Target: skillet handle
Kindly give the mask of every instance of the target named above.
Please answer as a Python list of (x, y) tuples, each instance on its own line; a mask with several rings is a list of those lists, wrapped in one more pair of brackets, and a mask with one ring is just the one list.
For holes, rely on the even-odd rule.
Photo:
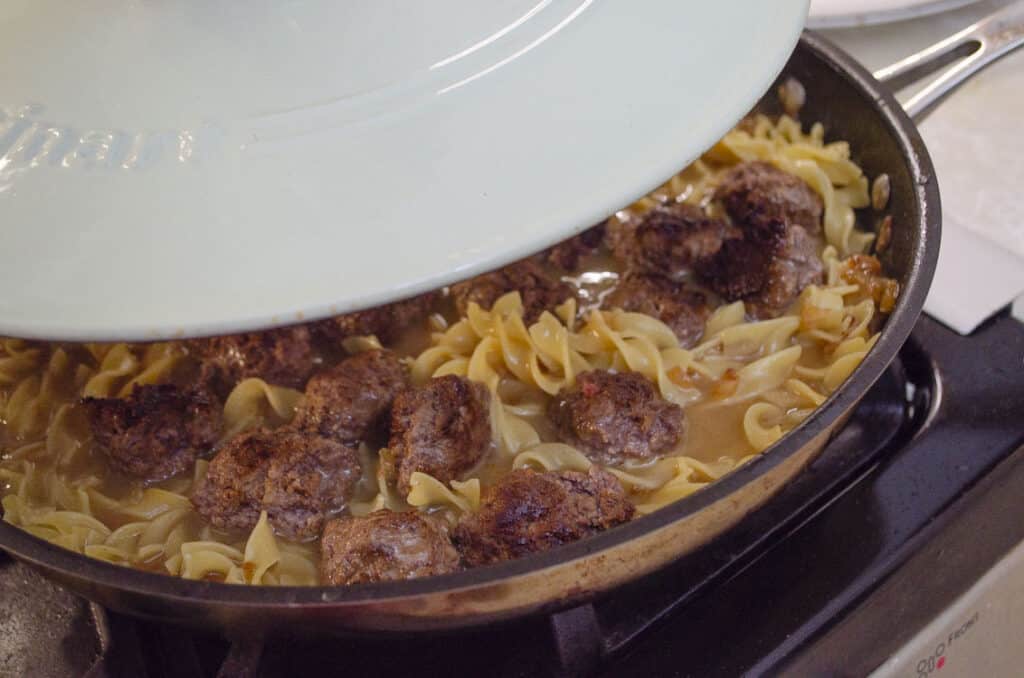
[(920, 122), (945, 98), (968, 79), (995, 61), (1024, 45), (1024, 1), (1019, 1), (985, 18), (937, 44), (874, 73), (875, 78), (895, 92), (945, 67), (945, 71), (906, 102), (903, 107), (915, 122)]

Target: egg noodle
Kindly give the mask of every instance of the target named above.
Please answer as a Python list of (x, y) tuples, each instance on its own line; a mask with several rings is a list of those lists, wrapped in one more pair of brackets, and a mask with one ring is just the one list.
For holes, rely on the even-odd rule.
[[(572, 300), (527, 326), (519, 293), (503, 295), (488, 312), (471, 303), (466, 316), (450, 324), (436, 316), (428, 348), (407, 358), (415, 384), (450, 373), (486, 384), (491, 393), (492, 451), (467, 478), (445, 484), (424, 473), (413, 473), (406, 499), (382, 480), (379, 461), (391, 452), (362, 446), (363, 475), (348, 511), (359, 516), (380, 508), (431, 511), (453, 520), (479, 507), (481, 488), (515, 467), (586, 470), (593, 462), (573, 447), (557, 442), (545, 413), (553, 396), (590, 368), (639, 372), (655, 384), (662, 397), (685, 408), (688, 431), (679, 447), (651, 463), (607, 468), (617, 476), (642, 514), (692, 494), (763, 452), (815, 410), (857, 367), (877, 339), (871, 327), (878, 308), (868, 291), (848, 281), (849, 256), (870, 247), (871, 235), (854, 229), (854, 209), (868, 205), (867, 179), (851, 159), (845, 142), (825, 144), (820, 124), (805, 134), (795, 120), (759, 118), (728, 135), (706, 155), (650, 195), (618, 215), (620, 219), (640, 214), (666, 199), (707, 202), (723, 170), (742, 161), (762, 159), (802, 178), (823, 197), (826, 282), (806, 289), (784, 316), (759, 322), (748, 322), (742, 301), (720, 307), (709, 318), (700, 344), (683, 349), (670, 329), (650, 316), (616, 310), (591, 310), (580, 314)], [(248, 536), (216, 530), (193, 510), (189, 496), (209, 464), (200, 459), (190, 474), (146, 487), (113, 478), (92, 440), (79, 400), (84, 396), (125, 397), (136, 385), (166, 382), (186, 352), (176, 343), (59, 345), (8, 339), (0, 341), (0, 490), (5, 521), (60, 546), (98, 559), (188, 578), (263, 585), (318, 584), (318, 544), (294, 543), (275, 537), (265, 513)], [(279, 426), (289, 421), (303, 396), (299, 391), (248, 378), (235, 386), (224, 403), (224, 439), (256, 426)], [(349, 351), (375, 347), (375, 339), (348, 340)]]

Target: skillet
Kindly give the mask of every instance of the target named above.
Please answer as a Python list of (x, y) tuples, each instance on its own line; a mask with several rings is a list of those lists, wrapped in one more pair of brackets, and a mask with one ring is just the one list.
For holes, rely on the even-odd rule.
[[(892, 242), (880, 256), (887, 274), (900, 280), (901, 293), (877, 343), (851, 377), (814, 414), (763, 455), (705, 489), (658, 511), (588, 539), (510, 562), (428, 579), (342, 587), (249, 587), (180, 579), (126, 568), (74, 554), (0, 521), (0, 547), (78, 594), (114, 610), (156, 620), (216, 629), (231, 634), (274, 629), (319, 632), (417, 632), (470, 627), (567, 607), (657, 570), (722, 533), (783, 489), (821, 451), (900, 350), (916, 323), (935, 269), (941, 230), (939, 191), (931, 162), (909, 112), (920, 117), (969, 75), (1024, 42), (1024, 4), (1020, 3), (927, 51), (878, 73), (882, 80), (900, 87), (959, 58), (965, 58), (902, 108), (886, 86), (847, 55), (813, 32), (805, 33), (779, 79), (795, 77), (805, 85), (808, 97), (801, 118), (824, 123), (829, 138), (849, 140), (855, 160), (870, 178), (886, 172), (891, 178), (891, 198), (887, 211), (893, 220)], [(757, 108), (769, 114), (778, 112), (774, 96), (767, 96)]]

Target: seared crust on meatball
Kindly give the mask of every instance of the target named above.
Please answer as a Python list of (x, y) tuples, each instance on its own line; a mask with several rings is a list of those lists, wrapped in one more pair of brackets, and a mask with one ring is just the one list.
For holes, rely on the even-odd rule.
[(471, 303), (477, 303), (483, 310), (489, 310), (500, 297), (510, 292), (519, 291), (524, 309), (524, 321), (528, 324), (535, 322), (545, 310), (552, 311), (559, 305), (574, 296), (572, 288), (550, 272), (542, 265), (531, 259), (525, 259), (498, 270), (452, 285), (450, 292), (460, 315), (465, 316)]
[(350, 357), (331, 368), (314, 375), (307, 384), (304, 399), (298, 408), (292, 425), (296, 428), (317, 433), (348, 444), (357, 444), (376, 432), (380, 433), (395, 396), (408, 385), (408, 372), (395, 353), (385, 350), (371, 350)]
[(491, 442), (491, 430), (489, 413), (490, 393), (484, 385), (456, 375), (447, 375), (432, 379), (425, 385), (403, 391), (395, 398), (392, 410), (389, 447), (391, 458), (385, 461), (384, 473), (404, 497), (410, 492), (410, 477), (415, 472), (424, 472), (446, 484), (470, 469), (480, 460)]
[(702, 262), (697, 268), (698, 275), (705, 284), (728, 301), (735, 301), (757, 294), (767, 286), (772, 262), (786, 231), (786, 225), (777, 221), (758, 228), (748, 228), (744, 236), (726, 241), (716, 256)]
[(603, 223), (592, 227), (583, 232), (556, 245), (542, 253), (545, 260), (566, 272), (576, 271), (582, 259), (587, 256), (594, 253), (600, 246), (604, 239), (606, 227)]
[(268, 468), (263, 503), (271, 523), (277, 532), (289, 538), (311, 538), (320, 534), (325, 518), (343, 509), (360, 475), (361, 467), (356, 448), (318, 436), (304, 436), (304, 448), (294, 444), (285, 446), (271, 462)]
[(632, 270), (656, 274), (676, 280), (687, 275), (696, 262), (715, 255), (721, 247), (724, 240), (738, 235), (738, 231), (723, 220), (710, 218), (700, 207), (686, 203), (672, 203), (654, 208), (637, 223), (616, 224), (613, 242), (613, 253)]
[(163, 480), (188, 470), (199, 456), (210, 450), (218, 440), (221, 430), (221, 405), (213, 395), (203, 390), (185, 391), (172, 384), (136, 386), (127, 398), (84, 398), (83, 402), (97, 448), (103, 453), (111, 467), (125, 474), (150, 482)]
[(643, 461), (670, 450), (678, 444), (684, 434), (684, 421), (682, 408), (663, 399), (649, 380), (636, 372), (620, 373), (601, 370), (595, 370), (578, 374), (575, 385), (561, 391), (551, 403), (548, 414), (558, 431), (561, 440), (577, 448), (595, 462), (610, 465), (618, 465), (627, 461)]
[(758, 318), (768, 318), (777, 316), (793, 303), (807, 285), (821, 283), (824, 279), (824, 268), (819, 254), (820, 238), (811, 235), (801, 226), (775, 221), (756, 227), (744, 225), (744, 237), (727, 241), (718, 254), (700, 265), (698, 271), (703, 282), (728, 301), (744, 300), (749, 315)]
[(514, 559), (586, 537), (627, 521), (633, 517), (635, 510), (617, 479), (609, 473), (595, 466), (587, 472), (567, 471), (542, 473), (527, 469), (516, 470), (503, 477), (498, 483), (483, 492), (478, 512), (464, 516), (454, 530), (453, 540), (468, 567)]
[(319, 534), (326, 518), (342, 509), (360, 475), (360, 463), (356, 448), (318, 435), (283, 428), (274, 430), (261, 429), (242, 433), (226, 443), (210, 463), (206, 476), (192, 496), (194, 507), (212, 524), (220, 528), (250, 529), (255, 526), (261, 511), (265, 510), (276, 533), (291, 539), (311, 538)]
[(192, 495), (191, 500), (197, 511), (216, 527), (236, 529), (251, 529), (256, 523), (263, 508), (263, 496), (265, 491), (267, 470), (276, 451), (273, 432), (264, 430), (255, 430), (238, 435), (225, 444), (211, 461), (205, 475)]
[(345, 585), (372, 582), (403, 580), (439, 575), (457, 571), (460, 567), (460, 557), (450, 540), (445, 526), (439, 520), (413, 512), (396, 512), (380, 510), (363, 517), (342, 517), (328, 522), (323, 533), (321, 544), (321, 577), (323, 582), (330, 585)]
[(668, 326), (676, 336), (682, 346), (689, 347), (697, 343), (703, 333), (706, 322), (711, 313), (711, 308), (705, 295), (683, 283), (674, 281), (658, 275), (645, 273), (627, 273), (604, 300), (604, 306), (645, 314), (656, 318)]
[(277, 329), (193, 340), (187, 343), (188, 350), (201, 361), (205, 373), (211, 376), (218, 390), (226, 391), (245, 378), (257, 377), (273, 384), (301, 389), (316, 367), (316, 358), (313, 347), (311, 334), (307, 325), (297, 325)]
[(715, 192), (714, 199), (721, 201), (727, 212), (735, 221), (759, 227), (775, 221), (801, 226), (810, 233), (817, 234), (822, 230), (823, 200), (804, 180), (765, 162), (755, 161), (740, 164), (725, 174)]
[(767, 283), (759, 293), (745, 300), (748, 313), (756, 318), (771, 318), (780, 314), (795, 301), (803, 289), (811, 284), (820, 284), (824, 282), (824, 266), (819, 254), (821, 247), (820, 237), (813, 236), (800, 226), (794, 225), (789, 227), (781, 240), (768, 270)]
[(387, 343), (393, 341), (407, 328), (422, 320), (431, 312), (439, 297), (439, 292), (429, 292), (414, 297), (348, 314), (326, 319), (316, 325), (316, 333), (330, 342), (338, 342), (346, 337), (374, 335), (382, 342)]

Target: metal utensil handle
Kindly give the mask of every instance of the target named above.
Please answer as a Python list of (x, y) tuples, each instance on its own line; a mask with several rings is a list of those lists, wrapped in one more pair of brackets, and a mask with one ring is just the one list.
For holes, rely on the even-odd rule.
[(874, 73), (876, 78), (895, 92), (947, 66), (947, 70), (906, 102), (903, 107), (915, 121), (920, 122), (947, 96), (972, 76), (995, 61), (1024, 45), (1024, 1), (1019, 1), (987, 17), (935, 45)]

